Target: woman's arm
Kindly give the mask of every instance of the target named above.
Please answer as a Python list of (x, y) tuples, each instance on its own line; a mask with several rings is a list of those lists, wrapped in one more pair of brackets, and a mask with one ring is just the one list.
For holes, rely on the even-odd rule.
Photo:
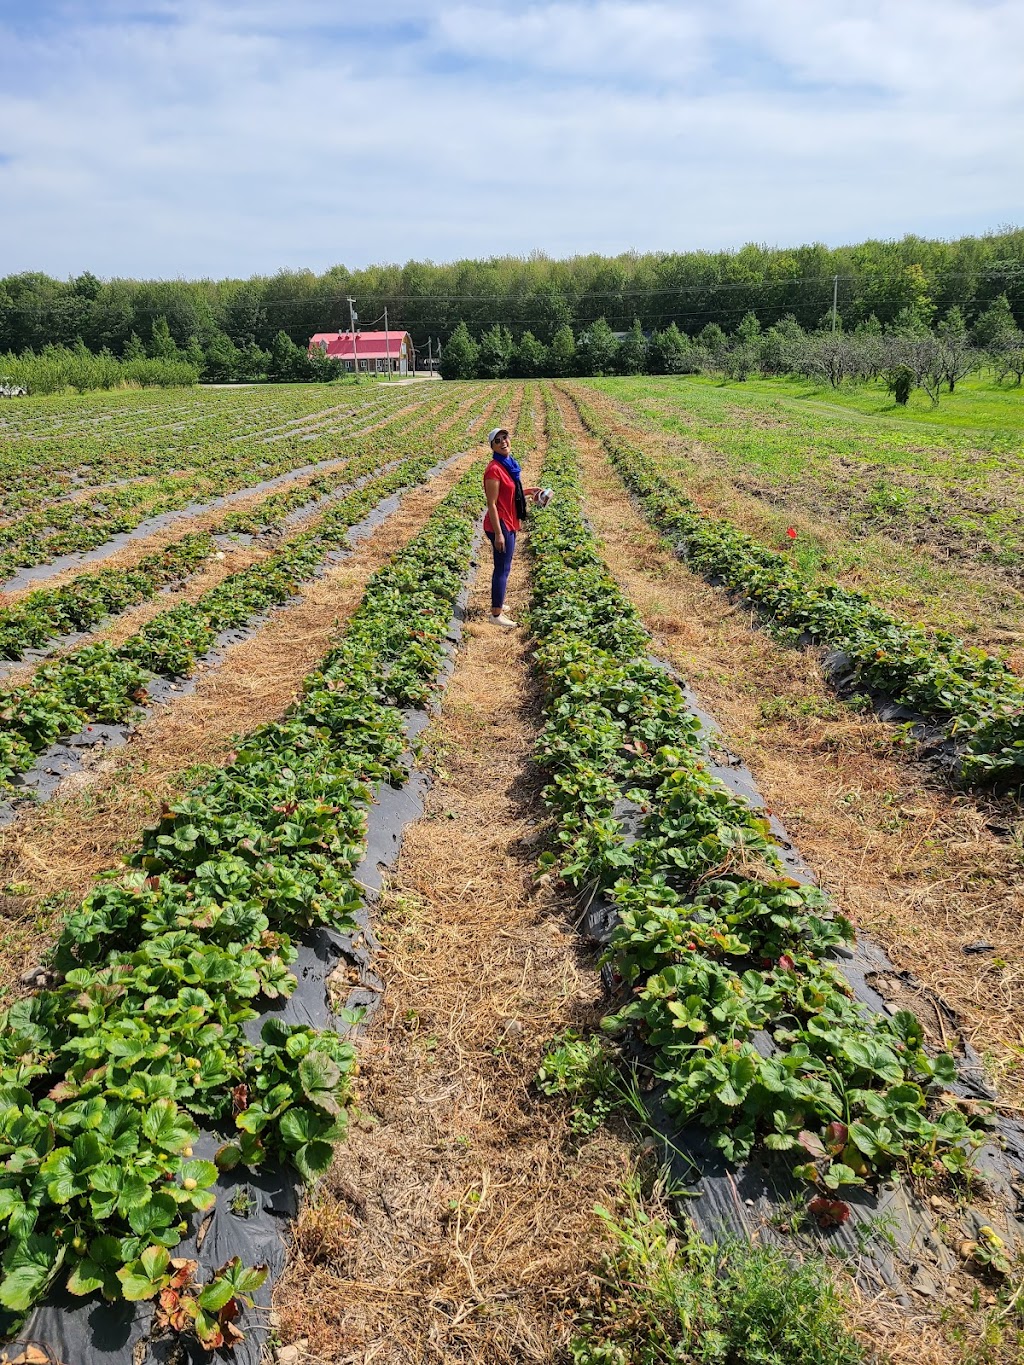
[(497, 501), (500, 485), (498, 479), (484, 479), (484, 489), (491, 526), (494, 536), (494, 545), (500, 551), (504, 551), (505, 545), (503, 529), (497, 507)]

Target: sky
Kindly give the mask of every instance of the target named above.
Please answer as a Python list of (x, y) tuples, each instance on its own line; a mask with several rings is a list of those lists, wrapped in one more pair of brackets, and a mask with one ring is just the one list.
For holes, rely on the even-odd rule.
[(918, 235), (952, 237), (1024, 222), (1024, 3), (1020, 0), (497, 0), (473, 3), (322, 0), (0, 0), (0, 275), (38, 269), (62, 278), (88, 269), (103, 277), (242, 277), (281, 269), (511, 255), (736, 248), (750, 241), (780, 246)]

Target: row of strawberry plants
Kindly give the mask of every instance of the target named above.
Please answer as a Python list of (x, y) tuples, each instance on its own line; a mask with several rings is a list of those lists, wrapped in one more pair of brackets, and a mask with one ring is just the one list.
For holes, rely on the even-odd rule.
[[(363, 856), (370, 783), (406, 780), (406, 745), (400, 708), (425, 704), (440, 672), (451, 615), (470, 558), (479, 470), (457, 483), (415, 539), (372, 578), (345, 634), (307, 683), (293, 711), (242, 739), (231, 764), (165, 810), (128, 862), (132, 870), (104, 877), (67, 923), (51, 960), (57, 983), (0, 1014), (0, 1305), (23, 1315), (60, 1275), (72, 1294), (141, 1299), (175, 1292), (174, 1326), (192, 1328), (209, 1349), (232, 1340), (224, 1304), (260, 1273), (231, 1268), (212, 1287), (193, 1289), (169, 1256), (193, 1217), (212, 1206), (217, 1170), (286, 1161), (308, 1181), (325, 1169), (343, 1132), (356, 1062), (353, 1045), (337, 1034), (268, 1018), (255, 1045), (243, 1030), (264, 1004), (290, 996), (295, 987), (293, 936), (319, 923), (351, 931), (361, 894), (353, 872)], [(192, 1157), (201, 1124), (223, 1139), (213, 1162)]]
[[(314, 576), (328, 552), (344, 545), (347, 531), (383, 499), (422, 478), (437, 461), (437, 450), (399, 463), (334, 504), (315, 527), (291, 539), (281, 550), (255, 565), (227, 577), (192, 604), (182, 604), (160, 613), (118, 648), (104, 643), (87, 644), (55, 661), (41, 666), (28, 682), (0, 692), (0, 784), (31, 767), (35, 757), (63, 735), (76, 733), (90, 723), (116, 723), (128, 719), (146, 698), (146, 685), (153, 676), (188, 677), (222, 631), (244, 625), (255, 615), (294, 596), (302, 584)], [(457, 444), (465, 438), (456, 431), (447, 440)]]
[[(409, 419), (408, 412), (389, 410), (371, 431), (317, 433), (315, 440), (306, 443), (299, 434), (271, 447), (253, 439), (232, 449), (223, 442), (205, 444), (189, 454), (177, 449), (178, 460), (189, 466), (182, 472), (161, 474), (149, 482), (119, 485), (76, 501), (53, 504), (28, 513), (0, 529), (0, 579), (20, 568), (41, 563), (57, 555), (95, 548), (114, 535), (132, 530), (144, 520), (225, 493), (241, 489), (255, 480), (274, 477), (300, 466), (340, 457), (339, 444), (381, 434), (396, 424), (399, 431)], [(125, 453), (129, 466), (135, 452)]]
[(12, 606), (0, 610), (0, 659), (18, 660), (30, 649), (36, 649), (65, 634), (92, 628), (105, 618), (151, 598), (162, 588), (190, 577), (217, 547), (211, 533), (190, 533), (156, 553), (144, 556), (131, 568), (108, 568), (78, 576), (71, 582), (54, 590), (40, 589), (32, 592)]
[[(335, 470), (300, 481), (279, 493), (269, 494), (244, 511), (229, 513), (209, 533), (189, 534), (157, 554), (147, 556), (131, 568), (110, 568), (80, 575), (59, 589), (37, 589), (10, 607), (0, 609), (0, 659), (17, 660), (29, 649), (36, 649), (70, 631), (90, 629), (106, 617), (154, 596), (161, 588), (189, 577), (216, 548), (213, 536), (220, 533), (252, 532), (279, 525), (290, 511), (329, 499), (342, 487), (379, 468), (383, 452), (377, 440), (365, 447), (355, 441), (353, 453)], [(394, 462), (433, 434), (433, 428), (451, 419), (458, 404), (454, 401), (418, 416), (397, 434), (389, 432), (389, 450)]]
[[(303, 424), (328, 420), (336, 427), (400, 409), (411, 403), (408, 393), (375, 393), (367, 402), (323, 405), (325, 394), (308, 393), (301, 405), (267, 406), (265, 394), (251, 390), (243, 392), (194, 393), (187, 408), (167, 413), (176, 420), (147, 425), (150, 418), (127, 407), (128, 394), (121, 395), (119, 410), (96, 424), (75, 427), (49, 414), (41, 419), (38, 435), (30, 438), (17, 431), (0, 431), (0, 473), (12, 482), (7, 507), (31, 507), (44, 498), (120, 478), (149, 477), (190, 466), (202, 470), (211, 449), (215, 454), (234, 441), (251, 441)], [(91, 400), (80, 397), (77, 404), (88, 409)], [(282, 426), (280, 422), (294, 411), (297, 415)]]
[[(553, 404), (548, 413), (550, 441), (543, 479), (557, 491), (551, 506), (535, 516), (531, 544), (536, 563), (529, 623), (538, 643), (534, 662), (542, 683), (545, 723), (536, 754), (549, 779), (543, 796), (555, 817), (556, 850), (541, 859), (584, 895), (609, 897), (618, 915), (605, 958), (629, 996), (605, 1024), (608, 1031), (646, 1044), (645, 1063), (664, 1085), (666, 1108), (682, 1122), (696, 1121), (713, 1130), (712, 1142), (731, 1160), (744, 1159), (756, 1143), (803, 1156), (795, 1171), (825, 1192), (872, 1181), (899, 1165), (961, 1174), (981, 1139), (982, 1118), (963, 1115), (944, 1091), (956, 1074), (950, 1055), (929, 1056), (915, 1015), (871, 1016), (855, 1001), (834, 957), (853, 937), (850, 923), (831, 912), (821, 891), (787, 878), (766, 818), (725, 788), (706, 767), (699, 726), (677, 681), (648, 657), (649, 639), (636, 610), (608, 572), (582, 516), (575, 455)], [(627, 812), (639, 822), (635, 838), (627, 831)]]
[(1024, 682), (1001, 660), (944, 632), (929, 632), (893, 617), (860, 591), (818, 581), (809, 573), (721, 519), (711, 520), (655, 468), (649, 455), (610, 428), (597, 410), (575, 393), (571, 394), (586, 428), (601, 441), (621, 478), (656, 528), (675, 544), (684, 547), (687, 563), (749, 600), (765, 618), (801, 636), (845, 653), (851, 659), (859, 685), (885, 693), (923, 715), (944, 720), (948, 735), (962, 748), (961, 769), (967, 779), (1024, 780)]

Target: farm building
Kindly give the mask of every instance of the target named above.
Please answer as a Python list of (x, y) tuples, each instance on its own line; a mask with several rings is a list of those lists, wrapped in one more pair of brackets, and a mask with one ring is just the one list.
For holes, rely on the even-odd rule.
[(341, 360), (348, 371), (353, 371), (358, 363), (359, 372), (396, 373), (405, 375), (415, 370), (414, 350), (410, 335), (406, 332), (392, 331), (367, 331), (355, 333), (317, 333), (310, 339), (309, 350), (318, 347), (330, 357)]

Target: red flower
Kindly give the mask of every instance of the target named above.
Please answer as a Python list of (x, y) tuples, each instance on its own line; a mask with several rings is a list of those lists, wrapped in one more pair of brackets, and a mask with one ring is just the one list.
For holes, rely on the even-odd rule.
[(789, 539), (794, 540), (797, 538), (797, 530), (791, 526), (787, 528), (786, 534)]

